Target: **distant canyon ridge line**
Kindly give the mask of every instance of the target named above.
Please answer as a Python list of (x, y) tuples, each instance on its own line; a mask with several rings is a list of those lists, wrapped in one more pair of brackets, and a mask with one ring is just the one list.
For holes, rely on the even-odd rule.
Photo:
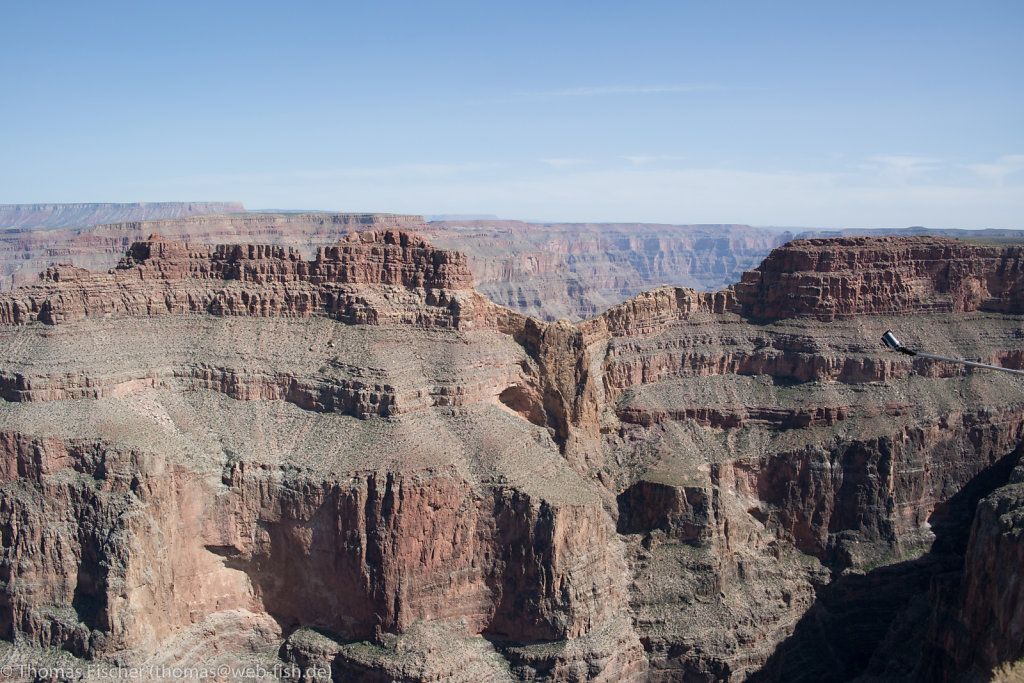
[(780, 230), (741, 225), (680, 225), (632, 223), (539, 223), (474, 216), (454, 217), (429, 221), (418, 215), (317, 212), (249, 212), (240, 202), (160, 202), (156, 203), (68, 203), (0, 205), (0, 290), (33, 283), (47, 266), (65, 263), (95, 270), (113, 268), (129, 246), (153, 233), (169, 239), (211, 243), (255, 242), (294, 247), (308, 257), (319, 247), (331, 245), (351, 232), (363, 229), (394, 228), (414, 230), (428, 237), (438, 247), (465, 252), (478, 290), (499, 304), (541, 319), (586, 320), (640, 293), (667, 284), (713, 292), (740, 281), (743, 273), (756, 267), (771, 250), (795, 238), (873, 234), (930, 234), (1024, 242), (1024, 231), (992, 230), (978, 231), (913, 228), (882, 230)]

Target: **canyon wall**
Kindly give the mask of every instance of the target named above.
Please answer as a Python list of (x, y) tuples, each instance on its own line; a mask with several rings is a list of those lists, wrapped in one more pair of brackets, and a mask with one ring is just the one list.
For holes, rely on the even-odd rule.
[(604, 310), (649, 289), (666, 284), (713, 291), (737, 281), (744, 271), (756, 266), (770, 250), (788, 240), (790, 234), (742, 225), (580, 224), (532, 223), (516, 221), (436, 221), (421, 229), (435, 244), (467, 253), (479, 290), (497, 303), (541, 319), (567, 318), (573, 320), (595, 317)]
[(736, 294), (745, 314), (757, 318), (814, 318), (825, 321), (865, 314), (904, 314), (926, 312), (970, 312), (978, 310), (1016, 311), (1024, 307), (1024, 246), (982, 246), (928, 237), (851, 238), (795, 240), (772, 252), (758, 270), (746, 273), (736, 287)]
[(160, 220), (146, 218), (78, 227), (65, 227), (48, 229), (28, 228), (0, 230), (0, 281), (5, 289), (37, 281), (39, 272), (50, 266), (63, 263), (94, 270), (105, 270), (115, 266), (131, 245), (155, 233), (171, 240), (207, 243), (228, 242), (268, 243), (278, 246), (291, 247), (310, 258), (319, 246), (330, 246), (354, 230), (405, 228), (423, 225), (422, 217), (381, 214), (267, 213), (236, 213), (233, 206), (227, 205), (221, 215), (188, 215)]
[[(1015, 458), (1024, 428), (1019, 380), (999, 373), (972, 373), (957, 365), (893, 354), (878, 342), (885, 329), (894, 329), (910, 348), (1020, 368), (1019, 247), (972, 246), (937, 238), (797, 241), (775, 252), (733, 290), (710, 295), (669, 287), (644, 294), (581, 326), (600, 354), (606, 465), (596, 476), (617, 482), (620, 530), (632, 541), (627, 556), (636, 576), (630, 598), (654, 680), (806, 680), (957, 680), (968, 668), (980, 676), (995, 664), (1022, 656), (1014, 625), (1024, 614), (1014, 591), (1015, 564), (973, 566), (997, 548), (1017, 549), (990, 530), (985, 553), (948, 540), (991, 514), (964, 493)], [(977, 650), (962, 636), (981, 627), (997, 645)], [(963, 626), (952, 633), (938, 627), (951, 612)], [(977, 575), (993, 590), (981, 599)], [(670, 579), (696, 575), (704, 581)]]
[(189, 204), (199, 213), (220, 213), (232, 215), (132, 214), (126, 204), (120, 211), (100, 211), (104, 205), (16, 205), (6, 225), (0, 222), (0, 289), (33, 282), (39, 272), (60, 262), (90, 269), (113, 268), (130, 245), (154, 232), (175, 241), (265, 243), (294, 248), (309, 259), (319, 247), (329, 246), (353, 230), (393, 228), (417, 230), (438, 245), (466, 253), (479, 290), (497, 303), (546, 320), (588, 318), (638, 293), (663, 284), (684, 285), (710, 291), (735, 282), (744, 270), (752, 268), (774, 247), (785, 241), (786, 234), (744, 226), (685, 226), (634, 224), (537, 224), (514, 221), (442, 221), (427, 223), (421, 216), (392, 216), (373, 214), (285, 213), (240, 214), (241, 206)]
[[(240, 204), (198, 202), (125, 205), (12, 205), (0, 208), (0, 289), (31, 283), (45, 267), (64, 262), (89, 269), (113, 268), (130, 245), (155, 232), (175, 241), (264, 243), (290, 247), (310, 259), (319, 247), (329, 246), (352, 230), (395, 228), (419, 231), (441, 247), (466, 253), (479, 291), (497, 303), (544, 320), (593, 318), (612, 306), (660, 285), (684, 286), (702, 291), (717, 291), (739, 281), (743, 273), (757, 266), (771, 251), (793, 237), (793, 233), (740, 225), (595, 224), (534, 223), (493, 219), (424, 221), (421, 216), (314, 213), (244, 213)], [(927, 232), (923, 227), (894, 230), (803, 231), (797, 236), (812, 238), (859, 235), (917, 237)], [(1024, 241), (1021, 231), (943, 231), (945, 235), (999, 243)], [(845, 298), (848, 294), (827, 289), (843, 285), (837, 280), (825, 284), (827, 294)]]
[(1021, 368), (1020, 250), (931, 237), (796, 241), (776, 252), (737, 285), (711, 294), (669, 285), (641, 294), (585, 322), (545, 322), (494, 304), (473, 289), (472, 259), (391, 225), (387, 218), (308, 257), (283, 245), (212, 245), (151, 237), (133, 244), (110, 273), (52, 266), (36, 284), (0, 294), (0, 631), (26, 658), (53, 646), (94, 661), (134, 663), (246, 660), (322, 666), (337, 680), (955, 680), (1020, 656), (1019, 456), (1024, 427), (1024, 397), (1016, 377), (891, 352), (878, 339), (889, 328), (912, 348)]

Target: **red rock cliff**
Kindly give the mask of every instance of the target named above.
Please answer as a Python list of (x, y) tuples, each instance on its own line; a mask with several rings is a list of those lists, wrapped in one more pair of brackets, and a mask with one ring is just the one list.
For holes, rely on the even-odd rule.
[(926, 312), (968, 312), (978, 310), (1016, 311), (1024, 304), (1024, 247), (982, 246), (944, 238), (923, 236), (919, 237), (866, 237), (795, 240), (773, 251), (757, 270), (745, 273), (736, 288), (736, 295), (746, 315), (764, 319), (807, 318), (830, 320), (864, 314), (888, 314)]
[[(40, 274), (41, 283), (0, 295), (0, 324), (23, 324), (33, 319), (51, 323), (113, 313), (152, 315), (162, 313), (201, 312), (250, 315), (309, 315), (317, 312), (363, 320), (390, 320), (394, 315), (437, 314), (437, 324), (458, 325), (460, 305), (473, 297), (472, 278), (462, 254), (436, 249), (417, 234), (396, 230), (356, 233), (335, 246), (320, 249), (314, 261), (304, 261), (294, 249), (267, 245), (209, 245), (168, 241), (155, 236), (132, 245), (117, 268), (104, 275), (69, 266), (54, 266)], [(388, 286), (417, 291), (420, 307), (386, 303), (402, 296)], [(357, 294), (359, 287), (378, 288), (382, 301), (376, 304)]]
[[(34, 281), (38, 272), (55, 263), (70, 263), (79, 267), (104, 270), (113, 267), (133, 243), (157, 233), (171, 240), (200, 243), (239, 242), (266, 243), (299, 249), (308, 257), (315, 253), (317, 247), (332, 245), (354, 230), (387, 229), (417, 229), (425, 225), (422, 217), (386, 214), (262, 213), (233, 213), (238, 207), (227, 205), (212, 215), (190, 215), (209, 211), (168, 213), (110, 212), (89, 213), (76, 205), (57, 205), (29, 214), (48, 221), (49, 211), (60, 220), (49, 227), (43, 229), (26, 226), (0, 230), (0, 288), (5, 289)], [(164, 220), (141, 220), (148, 217)]]
[[(1018, 556), (1016, 482), (980, 498), (967, 493), (1016, 454), (1024, 432), (1024, 400), (1017, 378), (891, 353), (877, 339), (888, 327), (940, 354), (1021, 366), (1019, 251), (925, 238), (795, 242), (734, 289), (709, 294), (672, 286), (652, 290), (583, 323), (543, 322), (492, 304), (473, 292), (465, 259), (407, 232), (381, 229), (348, 238), (309, 261), (283, 246), (205, 246), (153, 239), (134, 245), (113, 273), (55, 266), (39, 284), (0, 296), (0, 627), (11, 640), (97, 657), (149, 662), (162, 651), (192, 662), (206, 633), (221, 654), (270, 650), (292, 662), (320, 662), (337, 678), (406, 679), (630, 680), (790, 680), (907, 679), (930, 651), (943, 653), (934, 676), (949, 678), (1010, 656), (1024, 606), (1005, 562)], [(932, 613), (952, 614), (974, 641), (927, 627)], [(947, 529), (974, 524), (972, 541), (958, 550)], [(958, 643), (995, 643), (979, 660)]]

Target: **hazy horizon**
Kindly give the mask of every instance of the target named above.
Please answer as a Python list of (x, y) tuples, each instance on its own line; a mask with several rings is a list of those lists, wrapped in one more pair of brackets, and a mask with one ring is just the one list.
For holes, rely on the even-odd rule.
[(275, 3), (63, 4), (43, 1), (6, 7), (7, 38), (0, 46), (0, 69), (5, 85), (0, 203), (155, 202), (214, 196), (277, 209), (429, 214), (495, 214), (503, 218), (552, 222), (637, 222), (683, 224), (741, 224), (795, 228), (1024, 228), (1024, 44), (1024, 5), (1014, 2), (724, 3), (642, 2), (604, 8), (590, 3), (300, 3), (284, 9)]

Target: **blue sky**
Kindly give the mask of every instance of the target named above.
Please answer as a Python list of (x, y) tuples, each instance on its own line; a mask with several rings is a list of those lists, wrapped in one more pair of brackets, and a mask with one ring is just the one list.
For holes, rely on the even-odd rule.
[(627, 221), (839, 227), (1024, 227), (1024, 1), (902, 2), (529, 2), (58, 2), (4, 2), (0, 38), (0, 203), (104, 201), (238, 200), (248, 207), (425, 213), (488, 213), (510, 218), (570, 221)]

